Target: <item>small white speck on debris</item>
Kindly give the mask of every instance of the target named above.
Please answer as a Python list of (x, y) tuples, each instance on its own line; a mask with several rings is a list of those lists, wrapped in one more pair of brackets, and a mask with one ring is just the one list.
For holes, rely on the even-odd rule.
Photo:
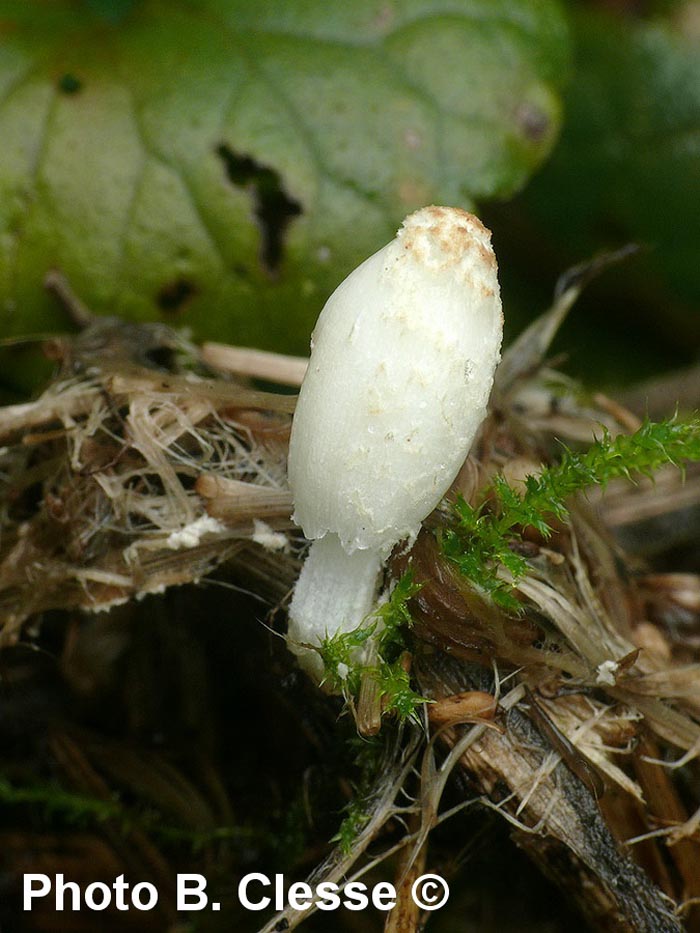
[(596, 683), (600, 685), (611, 686), (615, 686), (616, 682), (616, 675), (619, 669), (619, 663), (613, 660), (607, 660), (598, 665), (597, 670)]
[(204, 515), (182, 528), (172, 532), (168, 537), (166, 544), (171, 549), (176, 550), (196, 547), (204, 535), (212, 533), (220, 533), (225, 531), (225, 527), (217, 520), (208, 515)]
[(263, 521), (258, 519), (254, 519), (254, 531), (252, 536), (252, 540), (270, 551), (274, 552), (282, 550), (287, 547), (288, 541), (286, 535), (281, 532), (275, 532), (268, 524)]

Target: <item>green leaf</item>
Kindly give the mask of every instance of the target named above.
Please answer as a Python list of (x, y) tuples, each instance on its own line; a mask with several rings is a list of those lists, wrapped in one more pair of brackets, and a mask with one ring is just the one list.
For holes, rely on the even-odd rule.
[(365, 0), (330, 4), (320, 0), (140, 0), (0, 0), (0, 333), (9, 334), (65, 328), (65, 318), (41, 287), (46, 270), (59, 267), (90, 309), (140, 320), (160, 319), (191, 326), (196, 335), (295, 351), (305, 351), (313, 321), (330, 291), (355, 264), (389, 239), (406, 212), (433, 201), (469, 205), (474, 199), (508, 195), (520, 187), (551, 149), (559, 122), (558, 89), (567, 65), (567, 32), (557, 0)]
[[(593, 12), (589, 6), (573, 18), (576, 51), (574, 77), (565, 96), (566, 118), (560, 142), (549, 163), (524, 196), (524, 204), (538, 222), (543, 239), (567, 245), (571, 259), (631, 240), (652, 247), (643, 261), (645, 278), (637, 285), (648, 294), (653, 289), (666, 290), (677, 303), (697, 304), (700, 299), (700, 225), (697, 218), (700, 201), (700, 59), (698, 47), (697, 3), (675, 4), (673, 16), (663, 20), (645, 21)], [(697, 324), (691, 333), (700, 335)]]

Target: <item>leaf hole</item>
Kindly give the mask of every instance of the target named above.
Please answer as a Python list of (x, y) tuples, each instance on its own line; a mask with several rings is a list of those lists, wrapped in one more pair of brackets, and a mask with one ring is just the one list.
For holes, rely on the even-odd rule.
[(198, 293), (198, 287), (186, 278), (178, 278), (162, 286), (157, 295), (156, 300), (159, 309), (166, 314), (170, 315), (182, 313), (191, 303)]
[(175, 370), (175, 351), (173, 347), (161, 345), (150, 348), (144, 352), (143, 358), (146, 363), (156, 369), (171, 372)]
[(277, 171), (259, 162), (247, 155), (237, 153), (224, 142), (217, 147), (216, 152), (223, 162), (228, 180), (237, 187), (249, 190), (253, 200), (255, 217), (259, 225), (261, 235), (260, 260), (263, 267), (270, 275), (275, 276), (279, 273), (284, 255), (284, 240), (287, 228), (291, 220), (303, 213), (301, 204), (284, 190), (280, 175)]
[(78, 77), (71, 73), (64, 73), (58, 81), (58, 90), (62, 93), (70, 96), (79, 93), (83, 87), (83, 82)]

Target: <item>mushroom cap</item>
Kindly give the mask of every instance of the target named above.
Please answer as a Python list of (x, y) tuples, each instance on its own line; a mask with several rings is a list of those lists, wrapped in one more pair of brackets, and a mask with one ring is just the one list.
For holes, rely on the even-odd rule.
[(369, 548), (387, 553), (398, 541), (416, 536), (423, 519), (433, 510), (454, 480), (484, 417), (500, 352), (503, 322), (495, 256), (490, 245), (490, 233), (477, 218), (462, 209), (430, 206), (407, 216), (395, 239), (356, 268), (331, 295), (319, 317), (311, 341), (312, 352), (294, 416), (289, 453), (288, 473), (295, 504), (294, 518), (309, 539), (319, 539), (329, 532), (337, 534), (346, 552)]

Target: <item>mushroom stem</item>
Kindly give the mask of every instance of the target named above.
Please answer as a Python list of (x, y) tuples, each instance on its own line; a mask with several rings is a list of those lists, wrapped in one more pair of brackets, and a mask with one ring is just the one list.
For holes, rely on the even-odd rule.
[(307, 645), (320, 645), (327, 636), (356, 629), (371, 611), (376, 600), (382, 556), (379, 551), (371, 549), (356, 550), (349, 555), (343, 547), (337, 534), (329, 532), (322, 538), (313, 542), (296, 585), (290, 606), (288, 636), (290, 649), (298, 656), (300, 665), (318, 682), (322, 679), (324, 668), (320, 653)]

